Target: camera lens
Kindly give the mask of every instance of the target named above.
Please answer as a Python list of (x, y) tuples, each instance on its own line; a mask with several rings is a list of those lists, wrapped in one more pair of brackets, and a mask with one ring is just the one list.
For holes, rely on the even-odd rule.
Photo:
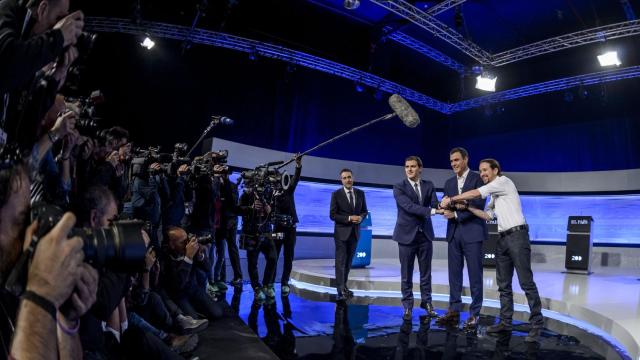
[(79, 235), (83, 238), (84, 244), (85, 261), (91, 264), (95, 267), (106, 267), (117, 272), (134, 272), (141, 271), (144, 267), (144, 260), (146, 252), (146, 246), (141, 231), (144, 223), (137, 221), (125, 220), (114, 222), (112, 226), (103, 228), (93, 231), (87, 228), (79, 229), (74, 229), (75, 235)]

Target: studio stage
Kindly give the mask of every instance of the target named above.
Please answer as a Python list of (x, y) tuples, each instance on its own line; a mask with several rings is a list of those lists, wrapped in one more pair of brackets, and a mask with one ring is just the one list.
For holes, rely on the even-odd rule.
[[(533, 263), (534, 278), (538, 286), (546, 319), (545, 327), (559, 333), (570, 334), (576, 327), (591, 334), (579, 340), (590, 343), (605, 341), (626, 351), (631, 359), (640, 359), (640, 285), (638, 269), (598, 267), (592, 269), (595, 273), (586, 275), (564, 273), (555, 266)], [(398, 317), (402, 312), (400, 305), (400, 265), (398, 260), (385, 258), (375, 260), (366, 268), (351, 270), (348, 286), (357, 295), (352, 301), (398, 306)], [(295, 292), (302, 296), (311, 294), (329, 300), (334, 292), (334, 259), (315, 259), (311, 260), (298, 260), (294, 262), (291, 282)], [(432, 277), (434, 305), (441, 314), (447, 309), (449, 288), (446, 260), (434, 259), (432, 266)], [(499, 300), (494, 268), (484, 268), (484, 291), (483, 314), (497, 315), (499, 311)], [(515, 309), (514, 320), (528, 321), (528, 308), (526, 300), (514, 274), (513, 286)], [(463, 301), (466, 305), (470, 302), (468, 283), (465, 270)], [(417, 266), (414, 275), (414, 286), (415, 298), (420, 300), (418, 278)], [(614, 354), (602, 354), (608, 358), (615, 358)]]

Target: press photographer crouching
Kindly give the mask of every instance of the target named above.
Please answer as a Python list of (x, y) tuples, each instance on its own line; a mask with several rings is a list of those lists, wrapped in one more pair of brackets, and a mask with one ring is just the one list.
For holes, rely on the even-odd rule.
[[(193, 318), (197, 318), (199, 313), (203, 314), (207, 319), (212, 320), (222, 317), (223, 313), (222, 307), (206, 293), (204, 286), (198, 279), (198, 271), (208, 272), (211, 268), (206, 247), (199, 243), (198, 238), (194, 235), (189, 236), (184, 229), (177, 227), (169, 227), (166, 232), (166, 243), (161, 260), (162, 267), (161, 272), (161, 284), (169, 296), (185, 313)], [(200, 242), (211, 242), (211, 237), (201, 238)]]
[[(20, 155), (16, 151), (16, 147), (6, 146), (0, 152), (0, 245), (0, 273), (2, 277), (1, 304), (3, 312), (1, 339), (3, 357), (11, 356), (17, 359), (31, 359), (80, 358), (82, 351), (78, 335), (79, 319), (91, 306), (95, 300), (98, 277), (96, 271), (84, 262), (83, 241), (79, 236), (67, 237), (75, 222), (74, 214), (67, 213), (49, 229), (35, 222), (28, 227), (23, 242), (22, 231), (29, 208), (29, 180)], [(18, 299), (17, 294), (22, 295), (22, 301)]]

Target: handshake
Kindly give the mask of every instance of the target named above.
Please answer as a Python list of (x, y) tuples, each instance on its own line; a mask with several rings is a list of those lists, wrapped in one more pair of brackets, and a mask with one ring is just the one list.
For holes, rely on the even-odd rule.
[(465, 200), (457, 201), (453, 201), (447, 196), (445, 196), (439, 204), (439, 209), (443, 210), (452, 211), (467, 210), (469, 205), (467, 201)]

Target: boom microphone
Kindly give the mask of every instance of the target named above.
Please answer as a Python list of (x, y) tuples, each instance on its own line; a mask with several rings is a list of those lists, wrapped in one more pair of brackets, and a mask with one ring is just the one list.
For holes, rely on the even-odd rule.
[(417, 114), (414, 110), (404, 98), (397, 94), (393, 94), (389, 99), (388, 102), (390, 106), (394, 111), (396, 115), (400, 118), (405, 125), (411, 128), (415, 128), (421, 122)]
[(230, 126), (234, 124), (234, 121), (231, 119), (227, 117), (223, 116), (218, 116), (214, 115), (211, 117), (213, 125), (217, 125), (220, 124)]

